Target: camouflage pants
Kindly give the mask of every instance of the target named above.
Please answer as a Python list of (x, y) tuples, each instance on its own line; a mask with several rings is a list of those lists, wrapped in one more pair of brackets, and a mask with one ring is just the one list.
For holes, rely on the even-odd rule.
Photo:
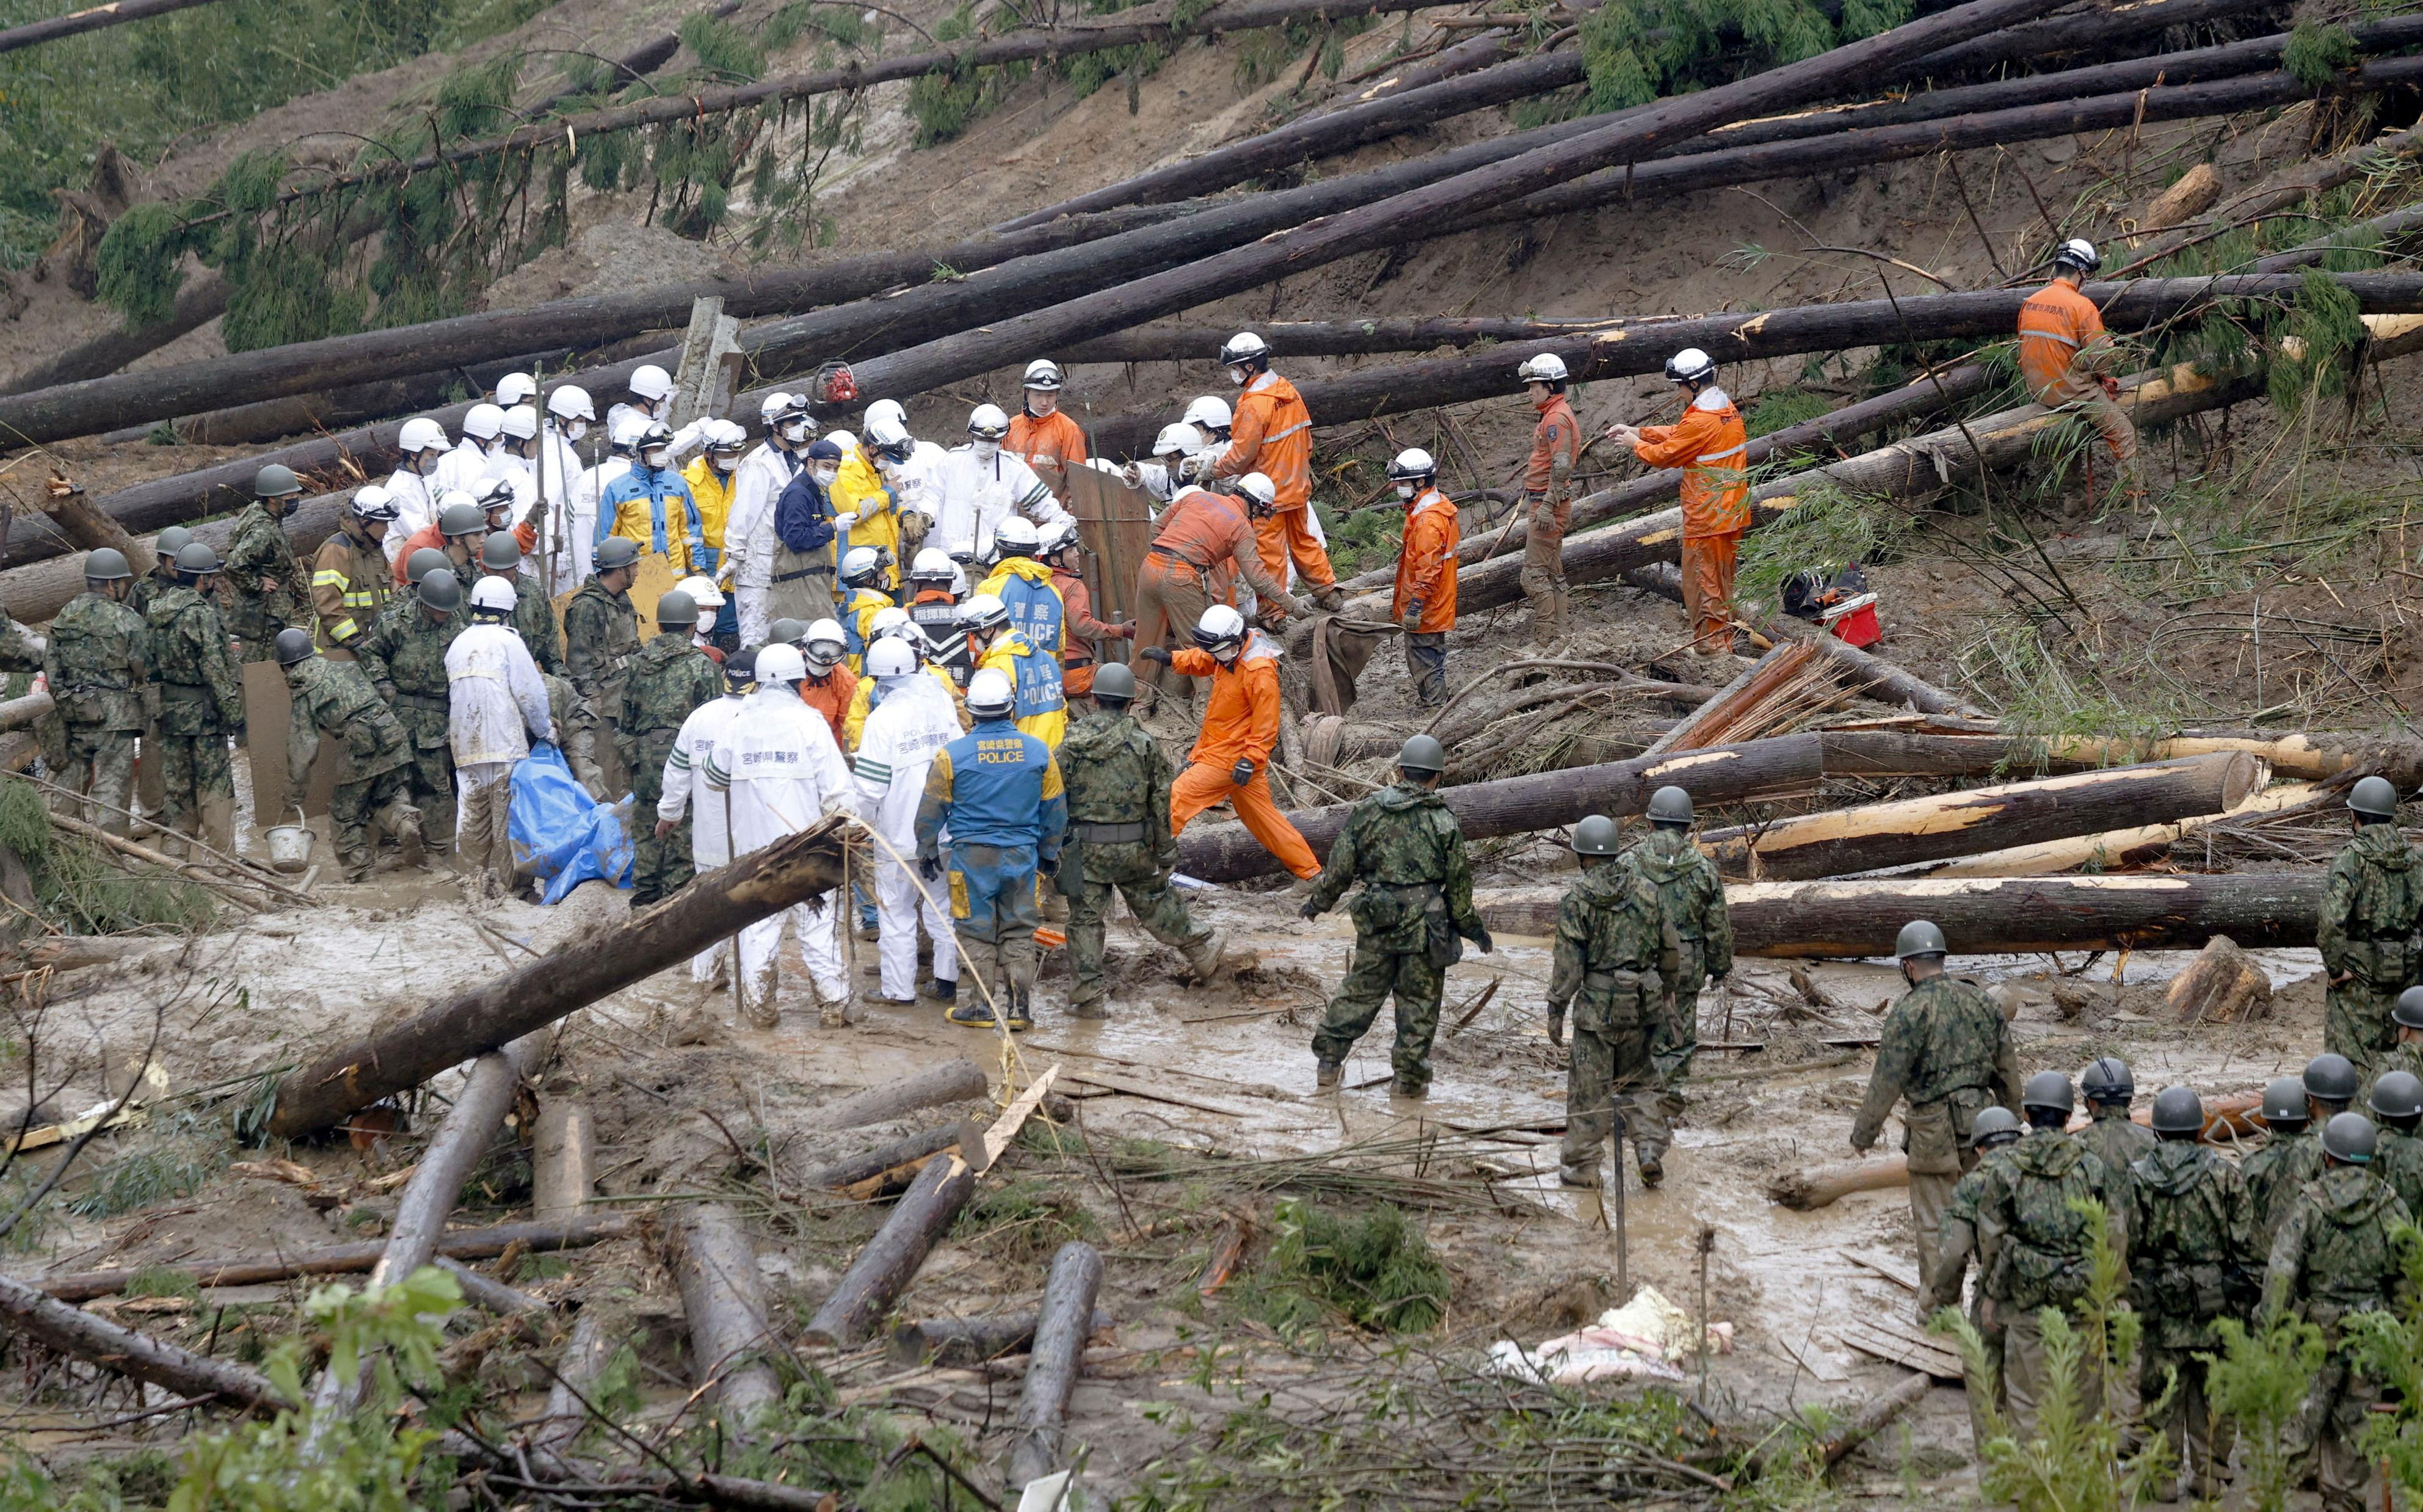
[(632, 909), (646, 907), (678, 891), (695, 876), (691, 853), (691, 820), (688, 810), (674, 833), (662, 840), (656, 837), (653, 824), (656, 806), (662, 794), (662, 772), (678, 730), (649, 730), (627, 744), (625, 762), (632, 776), (634, 845)]
[(2004, 1350), (2004, 1329), (1980, 1289), (1972, 1300), (1969, 1315), (1983, 1344), (1986, 1364), (1991, 1375), (1990, 1384), (1971, 1376), (1964, 1382), (1972, 1436), (1972, 1451), (1982, 1456), (1983, 1445), (1992, 1438), (1987, 1418), (1987, 1408), (2005, 1417), (2008, 1411)]
[[(2043, 1341), (2039, 1310), (2015, 1308), (2006, 1303), (1996, 1304), (2004, 1316), (2004, 1384), (2008, 1401), (2007, 1418), (2014, 1435), (2023, 1443), (2035, 1434), (2039, 1413), (2051, 1387), (2050, 1357)], [(2082, 1361), (2079, 1397), (2082, 1419), (2101, 1410), (2100, 1377)]]
[(1571, 1034), (1568, 1080), (1568, 1127), (1560, 1150), (1560, 1164), (1576, 1171), (1596, 1171), (1616, 1117), (1620, 1113), (1639, 1166), (1660, 1166), (1671, 1138), (1651, 1054), (1653, 1028), (1647, 1026), (1593, 1031), (1576, 1025)]
[(598, 803), (611, 803), (622, 795), (613, 791), (597, 756), (602, 730), (605, 740), (610, 743), (614, 736), (614, 724), (597, 711), (592, 704), (581, 701), (573, 708), (562, 749), (576, 777)]
[(180, 735), (163, 732), (157, 741), (163, 787), (161, 823), (164, 828), (200, 837), (222, 850), (232, 850), (233, 788), (230, 756), (226, 734)]
[(1426, 1089), (1432, 1076), (1429, 1059), (1444, 991), (1444, 969), (1431, 965), (1424, 951), (1394, 951), (1378, 948), (1358, 937), (1352, 963), (1311, 1042), (1316, 1058), (1323, 1063), (1341, 1064), (1357, 1040), (1369, 1030), (1384, 1002), (1394, 996), (1396, 1033), (1390, 1059), (1397, 1082), (1406, 1090)]
[(351, 883), (369, 878), (374, 851), (368, 827), (374, 816), (392, 837), (400, 837), (407, 821), (417, 823), (420, 815), (408, 802), (406, 768), (399, 767), (363, 778), (339, 784), (332, 792), (329, 809), (331, 831), (337, 856)]
[(1687, 989), (1678, 987), (1669, 995), (1669, 1030), (1659, 1041), (1652, 1056), (1661, 1089), (1660, 1107), (1670, 1121), (1680, 1116), (1686, 1104), (1682, 1086), (1687, 1078), (1698, 1045), (1698, 1018), (1700, 984), (1688, 976), (1684, 979), (1692, 983)]
[(2291, 1444), (2302, 1458), (2308, 1455), (2324, 1512), (2361, 1512), (2374, 1469), (2370, 1459), (2358, 1445), (2370, 1407), (2382, 1398), (2381, 1383), (2352, 1369), (2346, 1352), (2335, 1347), (2310, 1383), (2304, 1406), (2290, 1431)]
[(2216, 1425), (2206, 1393), (2207, 1365), (2194, 1348), (2171, 1348), (2148, 1344), (2143, 1346), (2140, 1361), (2141, 1394), (2149, 1401), (2159, 1399), (2173, 1371), (2177, 1378), (2169, 1400), (2147, 1426), (2167, 1436), (2179, 1470), (2181, 1488), (2199, 1500), (2219, 1498), (2222, 1488), (2221, 1467), (2228, 1457), (2225, 1440), (2216, 1453)]
[(1960, 1174), (1912, 1172), (1908, 1181), (1917, 1259), (1921, 1277), (1934, 1276), (1940, 1257), (1940, 1229)]
[(2396, 1043), (2397, 1027), (2391, 1016), (2400, 987), (2377, 988), (2359, 976), (2342, 983), (2332, 984), (2327, 987), (2324, 1022), (2325, 1050), (2344, 1056), (2362, 1073), (2369, 1071), (2382, 1055)]
[[(54, 779), (72, 793), (87, 793), (96, 804), (91, 820), (109, 833), (125, 836), (132, 823), (124, 810), (132, 810), (136, 731), (110, 730), (95, 725), (64, 725), (61, 759)], [(53, 804), (57, 811), (81, 816), (85, 806), (72, 798), (54, 794)]]
[(411, 803), (419, 809), (424, 843), (437, 851), (452, 848), (456, 820), (455, 783), (447, 709), (399, 699), (394, 708), (407, 738), (407, 780)]
[(1182, 950), (1209, 937), (1211, 930), (1195, 924), (1181, 896), (1168, 886), (1168, 872), (1160, 869), (1102, 880), (1089, 867), (1080, 894), (1069, 901), (1068, 941), (1072, 973), (1071, 1008), (1099, 1003), (1106, 994), (1101, 979), (1106, 936), (1105, 921), (1114, 892), (1123, 896), (1132, 915), (1155, 940)]

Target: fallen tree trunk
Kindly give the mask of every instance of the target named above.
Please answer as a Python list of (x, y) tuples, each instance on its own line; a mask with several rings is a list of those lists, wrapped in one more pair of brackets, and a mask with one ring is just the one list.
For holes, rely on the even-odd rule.
[(1831, 1467), (1924, 1399), (1932, 1388), (1934, 1379), (1923, 1371), (1908, 1375), (1890, 1392), (1870, 1400), (1854, 1417), (1825, 1433), (1818, 1442), (1823, 1463)]
[(1923, 63), (1927, 76), (1947, 77), (2015, 59), (2037, 64), (2050, 57), (2081, 53), (2092, 56), (2108, 56), (2101, 50), (2130, 38), (2175, 27), (2183, 28), (2272, 8), (2277, 0), (2146, 0), (2109, 10), (2094, 8), (2019, 25), (1931, 54)]
[(2423, 741), (2369, 732), (2304, 732), (2277, 738), (2252, 732), (2186, 731), (2155, 740), (2132, 740), (2093, 737), (2058, 737), (2039, 743), (2044, 754), (2052, 760), (2096, 766), (2154, 760), (2222, 751), (2242, 751), (2263, 759), (2278, 773), (2308, 780), (2327, 779), (2351, 771), (2385, 775), (2403, 790), (2423, 785)]
[(810, 1344), (848, 1347), (873, 1337), (882, 1320), (975, 1189), (975, 1173), (958, 1155), (945, 1155), (927, 1164), (883, 1225), (860, 1251), (844, 1277), (809, 1322), (804, 1337)]
[(1075, 1240), (1063, 1245), (1054, 1257), (1047, 1281), (1020, 1406), (1016, 1432), (1009, 1460), (1009, 1481), (1021, 1485), (1051, 1472), (1057, 1463), (1066, 1412), (1082, 1369), (1082, 1353), (1090, 1331), (1103, 1267), (1101, 1254), (1088, 1243)]
[(847, 1129), (890, 1121), (923, 1108), (984, 1097), (990, 1093), (990, 1084), (982, 1068), (962, 1056), (942, 1064), (861, 1091), (814, 1110), (807, 1118), (812, 1126), (827, 1129)]
[(1896, 867), (2115, 829), (2124, 820), (2156, 822), (2225, 811), (2262, 788), (2269, 774), (2260, 761), (2241, 752), (2019, 782), (1778, 820), (1766, 824), (1709, 831), (1699, 841), (1703, 851), (1727, 874), (1776, 881), (1804, 880)]
[(55, 703), (48, 692), (37, 691), (0, 703), (0, 732), (28, 728), (53, 710)]
[[(48, 1295), (71, 1302), (119, 1293), (137, 1276), (166, 1270), (190, 1279), (201, 1288), (263, 1284), (299, 1277), (367, 1273), (388, 1249), (386, 1240), (330, 1247), (283, 1256), (198, 1262), (63, 1274), (39, 1279), (30, 1283)], [(628, 1236), (637, 1231), (633, 1219), (624, 1215), (600, 1215), (556, 1222), (524, 1222), (447, 1233), (437, 1241), (436, 1254), (459, 1260), (492, 1259), (515, 1247), (536, 1253), (573, 1249)]]
[(582, 1307), (554, 1367), (555, 1375), (542, 1416), (531, 1436), (534, 1448), (558, 1456), (572, 1446), (590, 1419), (581, 1397), (594, 1398), (594, 1388), (624, 1342), (608, 1323), (608, 1307), (601, 1301)]
[(809, 1186), (839, 1190), (861, 1200), (880, 1195), (885, 1188), (906, 1186), (926, 1163), (942, 1152), (959, 1149), (961, 1125), (957, 1122), (894, 1139), (860, 1154), (806, 1171), (803, 1182)]
[(370, 1285), (390, 1285), (407, 1277), (436, 1257), (438, 1244), (467, 1180), (511, 1111), (523, 1080), (537, 1074), (551, 1054), (555, 1035), (551, 1024), (498, 1050), (481, 1055), (406, 1186), (390, 1226), (387, 1250), (371, 1273)]
[(594, 1121), (586, 1104), (568, 1099), (548, 1101), (542, 1106), (534, 1135), (532, 1159), (532, 1211), (540, 1220), (568, 1218), (583, 1211), (594, 1194), (595, 1168)]
[(216, 0), (114, 0), (106, 4), (0, 30), (0, 55), (54, 40), (212, 3)]
[[(1428, 350), (1443, 346), (1467, 347), (1581, 337), (1625, 324), (1620, 319), (1436, 318), (1266, 322), (1254, 326), (1278, 359)], [(1196, 361), (1210, 364), (1232, 331), (1213, 326), (1149, 326), (1101, 337), (1063, 349), (1056, 355), (1064, 364)], [(1117, 415), (1101, 423), (1124, 424), (1129, 417)]]
[(2228, 198), (2188, 225), (2160, 232), (2132, 249), (2136, 255), (2121, 273), (2153, 264), (2189, 246), (2207, 241), (2361, 177), (2390, 174), (2398, 168), (2400, 160), (2423, 151), (2423, 127), (2411, 127), (2320, 160), (2291, 160), (2255, 185)]
[(2092, 865), (2098, 871), (2109, 872), (2141, 867), (2163, 857), (2178, 841), (2212, 825), (2325, 802), (2310, 784), (2290, 784), (2256, 795), (2225, 812), (2193, 816), (2170, 823), (2136, 826), (1963, 856), (1922, 870), (1924, 875), (1938, 877), (2039, 876), (2055, 874)]
[(682, 1245), (676, 1276), (690, 1333), (693, 1384), (718, 1404), (735, 1428), (745, 1425), (752, 1415), (781, 1399), (782, 1389), (763, 1357), (772, 1345), (763, 1284), (754, 1246), (735, 1210), (722, 1203), (702, 1203), (687, 1211), (680, 1223)]
[(14, 1279), (0, 1276), (0, 1318), (10, 1331), (40, 1345), (177, 1393), (180, 1397), (214, 1397), (243, 1408), (270, 1412), (292, 1406), (267, 1378), (243, 1365), (193, 1353), (95, 1316)]
[[(454, 1278), (467, 1301), (500, 1318), (552, 1318), (554, 1310), (548, 1303), (449, 1258), (439, 1257), (433, 1263)], [(543, 1343), (549, 1335), (544, 1331), (536, 1336)]]
[(849, 821), (835, 817), (700, 876), (676, 895), (597, 937), (586, 938), (324, 1056), (280, 1080), (268, 1127), (273, 1134), (291, 1138), (327, 1125), (383, 1098), (415, 1087), (460, 1059), (506, 1043), (681, 961), (742, 927), (840, 884)]
[(1768, 1179), (1765, 1187), (1770, 1201), (1796, 1210), (1806, 1211), (1828, 1206), (1845, 1197), (1865, 1191), (1902, 1188), (1908, 1183), (1907, 1157), (1899, 1154), (1784, 1171)]
[[(895, 1326), (887, 1351), (894, 1362), (909, 1365), (926, 1364), (946, 1368), (966, 1368), (1005, 1356), (1028, 1352), (1036, 1337), (1040, 1313), (1032, 1313), (911, 1321)], [(1097, 1307), (1089, 1321), (1089, 1337), (1102, 1333), (1114, 1325), (1110, 1315)]]

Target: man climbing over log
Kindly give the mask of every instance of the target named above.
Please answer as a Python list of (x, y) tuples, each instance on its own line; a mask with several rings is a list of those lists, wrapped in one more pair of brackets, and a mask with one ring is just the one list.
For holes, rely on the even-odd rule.
[(1391, 462), (1387, 473), (1407, 512), (1390, 611), (1404, 635), (1406, 661), (1419, 708), (1435, 708), (1446, 703), (1447, 638), (1455, 625), (1460, 519), (1456, 507), (1437, 486), (1437, 465), (1430, 453), (1416, 447), (1400, 453)]
[(2115, 465), (2120, 490), (2132, 506), (2142, 503), (2146, 495), (2139, 469), (2137, 437), (2132, 423), (2117, 403), (2118, 384), (2111, 374), (2120, 360), (2121, 351), (2106, 331), (2098, 307), (2080, 291), (2084, 279), (2100, 263), (2095, 246), (2082, 238), (2070, 238), (2055, 251), (2053, 281), (2033, 294), (2021, 307), (2019, 322), (2019, 364), (2031, 394), (2048, 408), (2079, 414), (2098, 432)]
[(1727, 394), (1716, 383), (1717, 364), (1703, 350), (1687, 347), (1666, 361), (1665, 375), (1678, 386), (1687, 401), (1684, 418), (1673, 425), (1612, 425), (1605, 435), (1628, 448), (1649, 468), (1682, 470), (1680, 495), (1684, 522), (1681, 573), (1692, 654), (1705, 658), (1727, 657), (1732, 653), (1733, 586), (1740, 542), (1751, 523), (1748, 479), (1744, 465), (1748, 437), (1743, 420)]
[(1671, 1024), (1655, 1055), (1663, 1114), (1670, 1120), (1679, 1115), (1684, 1106), (1683, 1089), (1698, 1046), (1699, 994), (1707, 981), (1723, 981), (1733, 965), (1733, 931), (1721, 880), (1714, 864), (1700, 850), (1691, 831), (1695, 813), (1688, 792), (1670, 784), (1655, 791), (1646, 809), (1653, 832), (1626, 854), (1626, 862), (1654, 886), (1678, 941), (1676, 961), (1664, 976), (1664, 1011)]
[[(1150, 548), (1137, 571), (1138, 646), (1167, 650), (1215, 604), (1227, 604), (1233, 596), (1232, 582), (1241, 577), (1265, 607), (1297, 603), (1285, 592), (1280, 570), (1266, 567), (1255, 533), (1273, 509), (1276, 488), (1268, 477), (1256, 471), (1236, 480), (1234, 494), (1217, 493), (1192, 484), (1180, 485), (1169, 507), (1161, 514)], [(1164, 427), (1155, 443), (1156, 454), (1177, 473), (1196, 433), (1183, 424)], [(1157, 696), (1168, 659), (1147, 656), (1143, 674), (1148, 692)]]
[[(1568, 1071), (1568, 1128), (1560, 1153), (1560, 1179), (1568, 1186), (1600, 1186), (1600, 1159), (1619, 1114), (1632, 1141), (1642, 1186), (1653, 1188), (1663, 1183), (1662, 1157), (1671, 1140), (1655, 1061), (1671, 1028), (1662, 998), (1663, 981), (1677, 967), (1674, 926), (1654, 885), (1621, 855), (1616, 822), (1605, 815), (1592, 815), (1575, 828), (1572, 844), (1583, 874), (1560, 902), (1546, 1009), (1549, 1042), (1562, 1045), (1567, 1007), (1573, 1010), (1573, 1041)], [(1621, 1183), (1621, 1138), (1615, 1154)]]
[(1276, 806), (1269, 789), (1268, 766), (1283, 717), (1277, 645), (1259, 629), (1249, 629), (1242, 614), (1226, 604), (1214, 604), (1205, 611), (1193, 630), (1196, 646), (1173, 653), (1159, 645), (1146, 645), (1139, 655), (1190, 677), (1209, 677), (1212, 683), (1198, 738), (1172, 788), (1170, 820), (1176, 836), (1196, 816), (1226, 798), (1248, 832), (1304, 884), (1323, 875), (1310, 847)]
[(2395, 1044), (2396, 1027), (2392, 1018), (2396, 997), (2423, 972), (2423, 863), (2397, 825), (2399, 791), (2385, 777), (2368, 776), (2354, 784), (2347, 802), (2354, 830), (2353, 840), (2333, 860), (2318, 916), (2316, 942), (2327, 971), (2324, 1047), (2367, 1069)]
[[(1270, 479), (1275, 490), (1274, 511), (1256, 524), (1262, 563), (1271, 577), (1283, 580), (1291, 560), (1322, 611), (1334, 612), (1344, 604), (1327, 553), (1309, 523), (1312, 423), (1307, 407), (1291, 382), (1271, 371), (1269, 347), (1259, 335), (1249, 331), (1235, 334), (1222, 348), (1218, 358), (1243, 391), (1232, 417), (1230, 444), (1212, 466), (1213, 476), (1227, 478), (1259, 472)], [(1284, 595), (1264, 613), (1283, 613)]]
[(1561, 357), (1546, 352), (1525, 360), (1515, 374), (1539, 415), (1524, 478), (1525, 542), (1521, 585), (1533, 612), (1532, 643), (1545, 646), (1561, 636), (1570, 597), (1562, 563), (1562, 547), (1572, 510), (1572, 480), (1580, 454), (1579, 425), (1566, 395), (1568, 370)]

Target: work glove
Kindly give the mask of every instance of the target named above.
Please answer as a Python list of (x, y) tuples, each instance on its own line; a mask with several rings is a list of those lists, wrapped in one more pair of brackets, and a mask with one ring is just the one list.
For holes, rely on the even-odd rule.
[(2109, 375), (2100, 375), (2097, 380), (2107, 396), (2116, 399), (2120, 392), (2120, 387), (2116, 378)]
[(1168, 649), (1159, 645), (1141, 647), (1137, 654), (1147, 660), (1164, 666), (1171, 665), (1173, 661), (1172, 655)]
[(1418, 627), (1422, 614), (1422, 606), (1417, 600), (1407, 606), (1399, 622), (1402, 630), (1409, 635), (1418, 633)]
[(942, 873), (938, 856), (920, 856), (918, 863), (921, 878), (926, 882), (938, 881)]
[(1038, 857), (1037, 865), (1040, 874), (1048, 878), (1055, 876), (1060, 865), (1060, 859), (1057, 855)]
[(1486, 955), (1494, 952), (1494, 941), (1486, 927), (1478, 927), (1466, 937), (1474, 944), (1481, 953)]
[(1564, 1015), (1560, 1008), (1551, 1007), (1547, 1018), (1547, 1036), (1552, 1045), (1561, 1047), (1564, 1043)]
[(1242, 787), (1252, 781), (1256, 770), (1254, 762), (1249, 758), (1240, 758), (1233, 767), (1230, 775), (1233, 784)]
[(1289, 614), (1308, 617), (1319, 612), (1319, 605), (1309, 598), (1299, 597), (1291, 597), (1287, 601)]
[(837, 530), (847, 530), (859, 521), (860, 516), (856, 511), (844, 511), (836, 514), (832, 519)]
[(290, 762), (288, 773), (288, 785), (290, 792), (300, 795), (309, 788), (309, 767), (297, 768)]
[(1308, 899), (1300, 906), (1299, 913), (1301, 917), (1309, 920), (1317, 918), (1322, 911), (1319, 904), (1311, 899)]

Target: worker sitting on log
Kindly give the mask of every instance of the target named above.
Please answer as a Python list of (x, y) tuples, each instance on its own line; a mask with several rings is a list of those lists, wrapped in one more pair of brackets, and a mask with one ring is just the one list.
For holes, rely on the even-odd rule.
[(1699, 994), (1708, 980), (1722, 981), (1733, 965), (1733, 931), (1721, 879), (1714, 863), (1700, 849), (1691, 832), (1695, 813), (1687, 791), (1669, 784), (1654, 792), (1646, 811), (1653, 832), (1626, 853), (1626, 862), (1655, 889), (1677, 937), (1677, 960), (1665, 978), (1666, 1010), (1671, 1028), (1656, 1056), (1662, 1111), (1669, 1120), (1680, 1115), (1684, 1105), (1683, 1089), (1698, 1046)]
[(2397, 826), (2399, 790), (2385, 777), (2368, 776), (2356, 783), (2346, 802), (2355, 829), (2353, 840), (2333, 860), (2318, 912), (2316, 941), (2327, 971), (2324, 1047), (2368, 1069), (2395, 1043), (2396, 1028), (2392, 1016), (2396, 997), (2423, 972), (2423, 862)]
[(1901, 928), (1894, 949), (1909, 990), (1895, 1001), (1885, 1021), (1869, 1089), (1849, 1138), (1854, 1152), (1863, 1155), (1875, 1143), (1888, 1116), (1907, 1098), (1904, 1126), (1919, 1272), (1923, 1278), (1936, 1271), (1938, 1228), (1956, 1180), (1978, 1161), (1972, 1143), (1975, 1114), (1995, 1103), (2016, 1111), (2019, 1084), (2014, 1045), (2003, 1014), (1980, 988), (1949, 977), (1943, 964), (1949, 948), (1941, 931), (1929, 920), (1914, 920)]
[(1687, 403), (1683, 419), (1673, 425), (1612, 426), (1606, 434), (1652, 468), (1682, 470), (1680, 495), (1684, 524), (1681, 578), (1693, 654), (1704, 657), (1730, 656), (1732, 649), (1733, 589), (1740, 541), (1751, 522), (1745, 459), (1748, 434), (1742, 418), (1724, 390), (1716, 385), (1717, 363), (1703, 351), (1687, 347), (1666, 361), (1665, 375), (1679, 386)]
[(1404, 634), (1407, 667), (1419, 707), (1437, 708), (1446, 702), (1447, 637), (1455, 625), (1460, 519), (1456, 507), (1437, 486), (1437, 466), (1430, 452), (1417, 448), (1402, 451), (1391, 463), (1387, 473), (1407, 512), (1390, 611)]
[[(1262, 563), (1272, 577), (1282, 578), (1291, 561), (1322, 610), (1336, 612), (1344, 602), (1326, 551), (1310, 520), (1311, 418), (1302, 397), (1288, 380), (1271, 371), (1268, 344), (1254, 332), (1240, 332), (1223, 345), (1218, 358), (1243, 391), (1233, 415), (1231, 442), (1212, 466), (1213, 475), (1225, 478), (1260, 472), (1273, 482), (1275, 496), (1273, 513), (1258, 521), (1257, 533)], [(1284, 596), (1265, 613), (1284, 613)]]
[(1172, 788), (1170, 822), (1177, 836), (1196, 815), (1226, 798), (1246, 829), (1304, 884), (1322, 876), (1322, 868), (1303, 836), (1277, 808), (1269, 787), (1268, 763), (1277, 740), (1282, 711), (1276, 645), (1259, 629), (1249, 629), (1237, 609), (1216, 603), (1205, 611), (1195, 628), (1196, 648), (1171, 652), (1156, 644), (1143, 647), (1141, 657), (1190, 677), (1210, 677), (1212, 685), (1198, 738)]
[(2019, 366), (2031, 394), (2045, 407), (2080, 414), (2099, 433), (2116, 466), (2122, 489), (2132, 503), (2142, 501), (2145, 492), (2139, 473), (2137, 439), (2133, 425), (2117, 403), (2118, 384), (2110, 374), (2120, 352), (2106, 331), (2098, 306), (2081, 291), (2084, 276), (2098, 266), (2100, 257), (2091, 242), (2071, 237), (2054, 252), (2054, 279), (2022, 303), (2019, 322)]
[[(1568, 1064), (1568, 1127), (1560, 1154), (1560, 1178), (1566, 1185), (1591, 1188), (1600, 1186), (1599, 1161), (1619, 1113), (1631, 1138), (1642, 1185), (1654, 1188), (1663, 1181), (1662, 1158), (1670, 1140), (1655, 1061), (1671, 1028), (1663, 999), (1663, 979), (1677, 967), (1677, 936), (1655, 886), (1621, 856), (1616, 823), (1605, 815), (1592, 815), (1574, 828), (1572, 844), (1583, 874), (1560, 902), (1546, 1008), (1550, 1043), (1562, 1044), (1568, 1005), (1573, 1011), (1573, 1042)], [(1618, 1134), (1617, 1178), (1622, 1181), (1622, 1146)]]

